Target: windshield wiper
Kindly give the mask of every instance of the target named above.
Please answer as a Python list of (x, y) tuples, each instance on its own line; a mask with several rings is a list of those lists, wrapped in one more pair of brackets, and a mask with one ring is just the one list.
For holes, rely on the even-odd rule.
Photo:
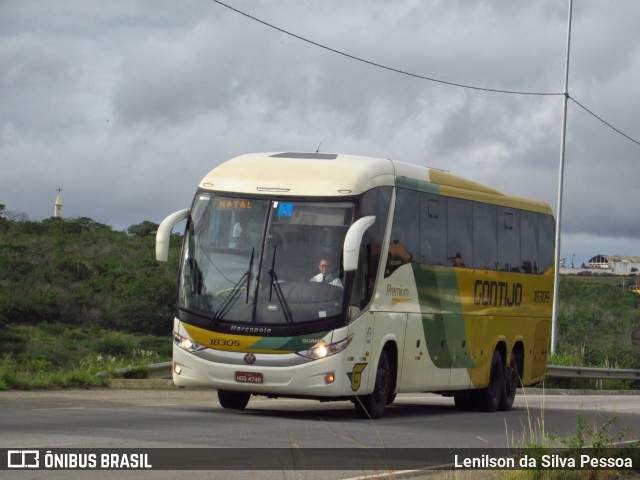
[(229, 294), (215, 312), (209, 325), (209, 328), (213, 328), (217, 322), (227, 314), (239, 297), (243, 286), (243, 284), (246, 291), (246, 303), (249, 303), (249, 292), (255, 249), (254, 247), (251, 254), (248, 270), (244, 273), (240, 279), (232, 288)]
[(284, 315), (286, 322), (290, 325), (292, 333), (295, 333), (296, 329), (289, 306), (283, 293), (275, 271), (276, 249), (276, 245), (274, 248), (271, 270), (267, 271), (271, 279), (270, 286), (269, 301), (272, 301), (273, 290), (275, 289), (276, 294)]
[(250, 292), (249, 291), (252, 272), (253, 263), (254, 259), (255, 247), (253, 247), (250, 259), (248, 272), (247, 270), (246, 275), (246, 281), (247, 279), (245, 290), (246, 288), (246, 302), (244, 303), (248, 304), (249, 302), (249, 296)]

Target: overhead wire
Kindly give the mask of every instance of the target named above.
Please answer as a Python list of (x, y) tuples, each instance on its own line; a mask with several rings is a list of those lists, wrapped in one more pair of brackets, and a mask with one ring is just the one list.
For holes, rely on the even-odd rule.
[(631, 137), (609, 123), (583, 105), (567, 93), (561, 92), (546, 92), (520, 91), (482, 87), (448, 81), (414, 73), (392, 67), (368, 60), (336, 49), (317, 42), (279, 27), (256, 17), (225, 3), (219, 0), (211, 0), (215, 3), (247, 18), (289, 36), (309, 44), (347, 58), (372, 66), (389, 71), (411, 77), (423, 80), (460, 88), (493, 93), (516, 95), (541, 96), (566, 96), (576, 104), (603, 124), (614, 131), (640, 146), (640, 142)]
[(214, 2), (237, 13), (261, 24), (287, 35), (312, 45), (339, 55), (379, 68), (404, 75), (420, 79), (452, 86), (457, 87), (488, 92), (509, 94), (542, 96), (561, 96), (565, 93), (551, 92), (539, 92), (517, 91), (505, 90), (468, 85), (447, 81), (426, 76), (391, 67), (362, 58), (324, 45), (281, 28), (233, 7), (218, 0), (211, 0)]
[(568, 98), (585, 111), (602, 123), (622, 136), (626, 138), (636, 144), (640, 145), (640, 142), (631, 137), (620, 130), (593, 112), (574, 98), (568, 94)]

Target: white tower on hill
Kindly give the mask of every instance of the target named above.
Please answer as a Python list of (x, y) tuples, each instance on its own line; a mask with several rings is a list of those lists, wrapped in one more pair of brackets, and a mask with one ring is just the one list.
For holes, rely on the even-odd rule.
[(63, 204), (61, 196), (61, 189), (59, 186), (58, 190), (58, 194), (54, 205), (54, 217), (58, 218), (62, 218), (63, 216)]

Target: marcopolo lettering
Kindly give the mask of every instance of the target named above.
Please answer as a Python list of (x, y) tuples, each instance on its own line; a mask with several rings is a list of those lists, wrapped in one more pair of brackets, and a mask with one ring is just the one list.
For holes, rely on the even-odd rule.
[(253, 327), (245, 326), (231, 325), (228, 331), (240, 333), (261, 334), (266, 334), (271, 333), (272, 329), (267, 327)]
[(474, 301), (475, 305), (492, 306), (505, 307), (520, 306), (522, 302), (523, 288), (521, 283), (515, 283), (481, 280), (476, 280), (474, 288)]

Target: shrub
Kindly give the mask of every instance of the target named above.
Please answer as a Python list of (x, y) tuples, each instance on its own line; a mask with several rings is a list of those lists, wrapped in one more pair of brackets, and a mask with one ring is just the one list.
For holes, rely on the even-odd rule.
[(126, 356), (130, 354), (135, 346), (129, 338), (110, 332), (107, 335), (96, 342), (93, 348), (95, 352), (107, 355), (120, 356)]

